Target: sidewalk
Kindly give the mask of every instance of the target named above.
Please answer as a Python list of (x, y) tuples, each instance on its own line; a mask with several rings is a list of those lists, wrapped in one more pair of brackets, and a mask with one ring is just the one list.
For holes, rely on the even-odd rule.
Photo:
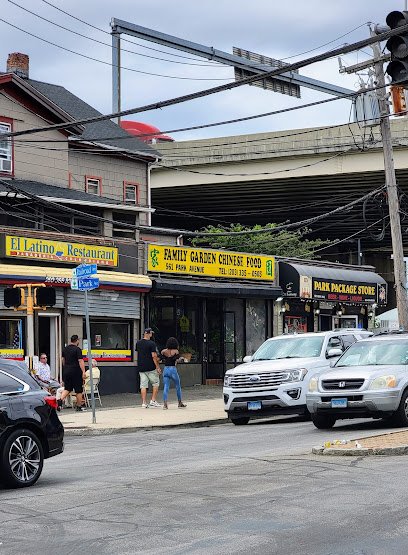
[[(64, 409), (59, 414), (60, 419), (64, 426), (66, 435), (106, 435), (116, 433), (125, 433), (153, 427), (161, 427), (184, 426), (189, 427), (209, 425), (227, 422), (226, 414), (223, 409), (222, 387), (200, 386), (196, 387), (183, 389), (183, 400), (188, 406), (183, 409), (178, 409), (174, 391), (170, 390), (169, 401), (169, 409), (155, 408), (142, 409), (140, 395), (129, 393), (117, 395), (111, 395), (102, 397), (103, 408), (96, 402), (96, 424), (92, 424), (92, 409), (82, 413), (68, 408)], [(161, 403), (161, 391), (157, 400)]]
[(403, 429), (379, 435), (360, 438), (343, 442), (339, 440), (325, 442), (324, 446), (320, 447), (316, 447), (312, 449), (312, 454), (325, 455), (348, 456), (389, 455), (387, 456), (398, 455), (403, 455), (408, 454), (408, 429)]

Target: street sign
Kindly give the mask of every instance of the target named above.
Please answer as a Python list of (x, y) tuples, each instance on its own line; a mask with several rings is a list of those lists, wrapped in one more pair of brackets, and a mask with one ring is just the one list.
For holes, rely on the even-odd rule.
[(87, 276), (91, 276), (97, 273), (97, 265), (95, 264), (81, 264), (72, 270), (72, 277), (75, 278), (79, 278)]
[(77, 284), (78, 290), (82, 291), (86, 291), (95, 289), (99, 287), (99, 278), (90, 277), (86, 277), (84, 278), (78, 278), (77, 280)]

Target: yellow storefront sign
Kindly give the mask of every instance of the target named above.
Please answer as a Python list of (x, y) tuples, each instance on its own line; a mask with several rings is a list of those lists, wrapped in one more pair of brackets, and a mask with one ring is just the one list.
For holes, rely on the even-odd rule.
[(81, 262), (94, 263), (101, 266), (117, 267), (118, 263), (118, 249), (114, 247), (110, 247), (97, 245), (90, 245), (72, 242), (54, 241), (36, 238), (6, 235), (5, 242), (5, 253), (6, 257), (43, 260), (51, 260), (57, 262), (62, 262), (83, 263)]
[(239, 253), (228, 251), (220, 251), (209, 249), (200, 249), (176, 246), (149, 245), (148, 258), (148, 270), (152, 272), (180, 274), (204, 277), (208, 276), (226, 278), (250, 279), (274, 281), (275, 277), (275, 260), (273, 256)]

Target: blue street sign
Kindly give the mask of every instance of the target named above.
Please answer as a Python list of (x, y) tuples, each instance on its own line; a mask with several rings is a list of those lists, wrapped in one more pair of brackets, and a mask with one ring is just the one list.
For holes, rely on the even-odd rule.
[(87, 277), (83, 278), (78, 278), (77, 281), (77, 286), (79, 291), (91, 290), (95, 289), (99, 287), (99, 278), (92, 278)]
[(97, 273), (97, 265), (95, 264), (81, 264), (72, 270), (72, 277), (77, 278), (79, 278), (87, 276), (91, 276)]

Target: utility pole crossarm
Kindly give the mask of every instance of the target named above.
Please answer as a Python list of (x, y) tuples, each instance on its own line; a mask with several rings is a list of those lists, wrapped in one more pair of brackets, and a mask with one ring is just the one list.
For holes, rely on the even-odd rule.
[[(141, 39), (159, 44), (166, 47), (176, 49), (226, 65), (246, 70), (250, 70), (261, 75), (271, 70), (271, 66), (263, 65), (236, 55), (227, 53), (213, 48), (150, 29), (118, 19), (112, 18), (111, 25), (113, 34), (118, 34), (123, 33), (137, 37)], [(290, 71), (291, 72), (279, 74), (279, 79), (297, 85), (317, 90), (329, 94), (340, 97), (347, 96), (354, 93), (354, 91), (335, 85), (300, 75), (296, 72)]]

